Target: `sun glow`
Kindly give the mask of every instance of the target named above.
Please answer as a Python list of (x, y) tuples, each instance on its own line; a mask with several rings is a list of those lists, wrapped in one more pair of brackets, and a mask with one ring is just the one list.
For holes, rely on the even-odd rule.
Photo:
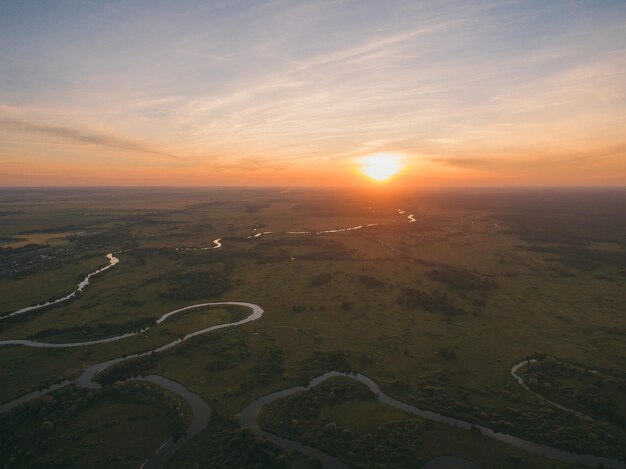
[(366, 157), (361, 160), (361, 171), (367, 176), (377, 181), (385, 181), (400, 172), (402, 165), (400, 158), (396, 155), (392, 154), (381, 153)]

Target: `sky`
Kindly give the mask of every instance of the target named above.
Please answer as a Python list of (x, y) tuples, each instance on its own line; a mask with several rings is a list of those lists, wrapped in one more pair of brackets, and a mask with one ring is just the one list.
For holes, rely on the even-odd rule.
[(282, 0), (148, 1), (0, 0), (0, 186), (96, 185), (236, 186), (354, 186), (374, 184), (359, 171), (360, 160), (374, 154), (394, 154), (402, 161), (402, 172), (386, 183), (411, 187), (436, 186), (626, 186), (626, 2), (601, 0), (507, 1)]

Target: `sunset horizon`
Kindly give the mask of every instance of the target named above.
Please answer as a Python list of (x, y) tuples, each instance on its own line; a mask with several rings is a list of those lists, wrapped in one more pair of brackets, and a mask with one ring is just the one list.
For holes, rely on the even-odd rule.
[(381, 153), (398, 155), (403, 166), (382, 183), (402, 187), (509, 186), (625, 186), (626, 177), (626, 5), (620, 1), (582, 2), (439, 2), (428, 4), (401, 1), (384, 3), (330, 1), (310, 2), (183, 2), (175, 6), (165, 2), (58, 2), (44, 7), (28, 2), (7, 2), (0, 6), (0, 57), (4, 63), (0, 78), (0, 186), (155, 186), (367, 186), (381, 183), (363, 173), (361, 160)]

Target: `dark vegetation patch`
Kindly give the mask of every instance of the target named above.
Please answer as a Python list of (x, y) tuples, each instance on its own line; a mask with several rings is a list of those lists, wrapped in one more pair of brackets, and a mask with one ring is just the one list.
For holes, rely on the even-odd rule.
[(274, 347), (267, 346), (255, 361), (254, 365), (247, 370), (247, 378), (240, 386), (236, 394), (241, 395), (259, 386), (269, 384), (274, 379), (283, 375), (285, 371), (284, 356), (284, 350)]
[(43, 245), (34, 243), (30, 243), (20, 247), (13, 248), (13, 247), (0, 248), (0, 257), (5, 257), (17, 254), (25, 254), (29, 252), (36, 251), (49, 247), (49, 245)]
[(372, 288), (381, 288), (389, 285), (385, 282), (380, 280), (373, 277), (367, 275), (357, 274), (353, 276), (358, 282), (367, 287)]
[(449, 318), (455, 316), (465, 314), (465, 311), (453, 305), (449, 302), (447, 294), (443, 293), (438, 290), (433, 290), (430, 292), (423, 291), (412, 288), (405, 288), (401, 290), (400, 294), (397, 298), (397, 303), (402, 306), (409, 309), (414, 309), (421, 308), (432, 313), (443, 313)]
[(44, 271), (59, 269), (66, 260), (75, 262), (75, 259), (71, 259), (70, 254), (53, 249), (50, 245), (43, 245), (31, 243), (24, 246), (15, 248), (11, 247), (0, 247), (0, 280), (5, 279), (14, 279), (21, 278)]
[(222, 295), (232, 288), (232, 283), (230, 279), (224, 275), (220, 273), (212, 271), (189, 271), (168, 277), (167, 280), (172, 286), (163, 292), (157, 291), (158, 295), (171, 300), (192, 300), (215, 297)]
[(281, 448), (266, 440), (250, 429), (243, 429), (213, 410), (209, 428), (196, 439), (201, 440), (201, 444), (195, 445), (188, 451), (178, 451), (173, 462), (176, 467), (199, 467), (215, 469), (247, 468), (254, 469), (288, 469), (292, 467), (292, 455), (290, 451)]
[(446, 207), (453, 207), (468, 210), (479, 210), (493, 213), (492, 218), (510, 225), (509, 233), (517, 235), (527, 242), (544, 242), (577, 245), (586, 244), (591, 241), (619, 243), (624, 245), (626, 238), (626, 188), (599, 188), (567, 189), (547, 188), (545, 189), (514, 189), (486, 191), (457, 191), (435, 192), (421, 196), (421, 202), (429, 202)]
[(440, 347), (438, 354), (443, 358), (450, 361), (450, 360), (454, 360), (456, 357), (456, 352), (450, 349), (442, 347), (441, 349)]
[(143, 329), (154, 325), (157, 318), (157, 317), (138, 318), (120, 324), (102, 323), (79, 325), (67, 328), (58, 328), (54, 327), (45, 329), (37, 332), (26, 338), (31, 339), (37, 339), (55, 337), (59, 339), (83, 341), (114, 336), (126, 333), (137, 332)]
[[(249, 349), (245, 340), (238, 331), (230, 330), (221, 333), (205, 334), (193, 337), (169, 350), (158, 353), (151, 353), (144, 356), (130, 359), (109, 367), (97, 375), (96, 379), (103, 384), (107, 385), (130, 378), (151, 374), (156, 367), (161, 357), (174, 355), (184, 358), (189, 357), (195, 353), (208, 357), (205, 367), (208, 371), (219, 371), (231, 369), (248, 360), (250, 356)], [(239, 320), (235, 317), (233, 321)]]
[(317, 275), (316, 275), (310, 280), (308, 285), (311, 287), (317, 287), (325, 285), (329, 283), (332, 279), (332, 275), (328, 273), (322, 273)]
[(21, 215), (27, 213), (24, 211), (0, 211), (0, 217), (17, 215)]
[(574, 210), (570, 212), (552, 213), (526, 213), (498, 214), (495, 218), (512, 224), (507, 233), (518, 235), (522, 240), (529, 242), (536, 242), (555, 243), (576, 246), (587, 245), (590, 241), (619, 243), (623, 245), (626, 238), (626, 223), (623, 218), (626, 210), (620, 214), (600, 213), (592, 214)]
[(263, 429), (281, 434), (317, 448), (350, 462), (351, 467), (358, 468), (384, 467), (388, 468), (409, 467), (420, 467), (422, 462), (419, 457), (423, 430), (427, 424), (418, 420), (407, 420), (385, 423), (371, 432), (355, 432), (339, 427), (334, 421), (326, 422), (321, 419), (320, 411), (323, 406), (332, 406), (354, 401), (361, 402), (373, 401), (377, 398), (367, 387), (349, 378), (337, 377), (324, 382), (308, 391), (295, 394), (267, 405), (262, 409), (259, 421)]
[(150, 375), (150, 370), (156, 366), (158, 359), (157, 354), (151, 353), (147, 355), (126, 360), (122, 362), (109, 367), (105, 369), (96, 375), (95, 380), (105, 386), (111, 385), (116, 382), (135, 377)]
[(482, 277), (467, 271), (461, 270), (456, 270), (449, 268), (444, 269), (436, 269), (428, 271), (426, 274), (431, 280), (441, 283), (453, 289), (460, 290), (492, 290), (498, 288), (498, 283), (494, 280)]
[(201, 347), (209, 357), (206, 367), (207, 371), (218, 371), (230, 369), (247, 360), (250, 355), (248, 347), (244, 339), (237, 335), (230, 337), (214, 334), (212, 335), (208, 334), (201, 344), (196, 343), (181, 352), (184, 353), (193, 349), (197, 349)]
[(255, 213), (262, 209), (269, 207), (269, 204), (260, 203), (258, 204), (248, 204), (246, 207), (246, 213)]
[(542, 401), (528, 393), (521, 396), (508, 390), (497, 391), (502, 401), (518, 403), (514, 406), (504, 406), (499, 408), (483, 407), (462, 387), (452, 386), (449, 381), (449, 375), (442, 373), (423, 378), (419, 389), (423, 391), (420, 396), (408, 396), (408, 400), (419, 408), (431, 410), (472, 423), (483, 425), (500, 432), (507, 433), (550, 446), (582, 454), (591, 454), (622, 459), (626, 456), (626, 439), (624, 430), (599, 420), (593, 421), (582, 419), (570, 413)]
[(136, 240), (134, 240), (131, 234), (131, 229), (129, 223), (123, 223), (110, 227), (105, 230), (93, 233), (88, 236), (71, 235), (66, 238), (71, 241), (74, 250), (80, 252), (106, 252), (109, 250), (134, 248), (138, 245)]
[(553, 401), (618, 426), (626, 431), (626, 377), (592, 373), (576, 366), (571, 366), (553, 359), (547, 358), (530, 364), (523, 369), (528, 386), (541, 395)]
[[(65, 452), (53, 451), (60, 442), (55, 437), (55, 430), (61, 428), (93, 406), (121, 402), (142, 404), (163, 410), (167, 418), (169, 430), (175, 439), (183, 435), (189, 421), (189, 412), (184, 403), (160, 387), (145, 383), (126, 383), (96, 391), (79, 389), (72, 387), (67, 387), (28, 402), (0, 416), (0, 425), (3, 430), (0, 434), (0, 466), (5, 467), (69, 467), (82, 455), (92, 450), (91, 446), (83, 445), (74, 440)], [(56, 454), (55, 460), (50, 458), (51, 452)]]
[(307, 374), (306, 378), (330, 371), (350, 372), (354, 370), (347, 354), (342, 351), (325, 351), (315, 350), (311, 358), (304, 360), (300, 367), (302, 370), (306, 370)]
[(584, 271), (589, 271), (598, 269), (607, 266), (617, 268), (624, 268), (626, 265), (626, 250), (616, 251), (606, 251), (587, 248), (583, 246), (562, 245), (546, 246), (524, 246), (523, 249), (534, 252), (558, 256), (558, 261), (565, 266)]
[(267, 441), (251, 430), (239, 428), (235, 425), (231, 425), (218, 432), (212, 434), (211, 441), (204, 452), (200, 460), (203, 467), (227, 469), (236, 468), (267, 469), (287, 469), (291, 467), (291, 456), (287, 451)]

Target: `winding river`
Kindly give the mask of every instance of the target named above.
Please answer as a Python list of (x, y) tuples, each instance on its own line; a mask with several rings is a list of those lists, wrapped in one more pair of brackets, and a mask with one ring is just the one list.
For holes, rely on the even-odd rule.
[[(557, 403), (542, 396), (530, 388), (526, 383), (522, 377), (517, 374), (519, 370), (530, 364), (539, 362), (539, 359), (526, 359), (516, 364), (511, 368), (510, 373), (518, 383), (521, 386), (541, 400), (559, 409), (573, 414), (580, 418), (591, 421), (595, 420), (590, 416), (567, 407)], [(598, 374), (597, 371), (584, 369), (584, 371), (594, 374)], [(562, 361), (558, 363), (564, 364)]]
[[(349, 227), (325, 230), (295, 231), (275, 232), (277, 231), (267, 231), (257, 232), (247, 237), (249, 238), (258, 238), (263, 235), (274, 234), (296, 234), (317, 235), (331, 233), (338, 233), (359, 230), (367, 227), (380, 226), (385, 226), (391, 223), (397, 223), (397, 221), (390, 221), (392, 222), (376, 223), (371, 223), (364, 225), (358, 225)], [(413, 214), (407, 215), (408, 223), (417, 222)], [(405, 214), (404, 210), (399, 209), (396, 211), (400, 214)]]
[[(176, 315), (190, 310), (214, 306), (238, 306), (248, 308), (252, 311), (250, 315), (241, 320), (212, 326), (195, 331), (171, 342), (148, 351), (119, 357), (89, 366), (82, 373), (75, 382), (66, 380), (39, 391), (29, 393), (0, 406), (0, 414), (38, 397), (73, 383), (81, 388), (92, 389), (99, 389), (103, 386), (94, 380), (97, 374), (109, 367), (127, 360), (165, 351), (174, 347), (196, 336), (225, 328), (237, 326), (260, 319), (265, 311), (256, 304), (241, 302), (213, 302), (192, 305), (165, 313), (156, 322), (156, 326)], [(146, 381), (154, 383), (174, 393), (187, 402), (192, 411), (192, 420), (184, 436), (175, 441), (171, 439), (164, 443), (158, 450), (153, 457), (146, 461), (142, 467), (153, 469), (163, 467), (172, 455), (189, 439), (196, 435), (208, 425), (210, 417), (210, 408), (201, 397), (191, 392), (181, 384), (164, 377), (156, 375), (131, 378), (126, 381)], [(44, 348), (78, 347), (120, 340), (138, 333), (128, 333), (114, 337), (91, 341), (73, 343), (55, 344), (24, 340), (8, 340), (0, 341), (0, 346), (15, 345)], [(146, 328), (141, 331), (146, 331), (151, 328)]]
[(262, 406), (296, 393), (308, 390), (333, 377), (346, 377), (357, 381), (365, 385), (376, 395), (378, 400), (383, 403), (407, 413), (426, 419), (435, 421), (466, 430), (479, 429), (482, 435), (492, 438), (534, 454), (569, 463), (595, 467), (601, 464), (608, 468), (622, 469), (626, 468), (626, 464), (616, 459), (573, 453), (532, 442), (509, 434), (498, 432), (487, 427), (446, 416), (432, 411), (424, 410), (398, 400), (384, 393), (372, 379), (360, 373), (352, 374), (335, 371), (331, 371), (315, 378), (306, 386), (297, 386), (269, 394), (252, 402), (241, 412), (240, 423), (243, 427), (249, 427), (261, 432), (269, 440), (286, 448), (300, 451), (319, 460), (332, 469), (343, 469), (348, 467), (336, 458), (319, 450), (265, 431), (261, 429), (258, 423), (258, 416)]
[(83, 291), (85, 287), (89, 285), (91, 277), (92, 277), (111, 268), (119, 263), (119, 259), (111, 253), (106, 256), (109, 260), (109, 264), (95, 271), (88, 274), (78, 285), (76, 290), (65, 296), (56, 300), (37, 304), (20, 309), (3, 316), (0, 316), (0, 320), (17, 315), (29, 312), (53, 305), (66, 301), (74, 297)]
[[(416, 407), (393, 398), (384, 393), (376, 383), (365, 375), (331, 371), (313, 379), (307, 386), (296, 386), (269, 394), (252, 402), (241, 411), (240, 426), (253, 428), (275, 444), (291, 450), (297, 450), (314, 458), (331, 468), (348, 468), (337, 458), (316, 449), (262, 430), (257, 421), (260, 410), (264, 405), (296, 393), (308, 390), (333, 377), (341, 376), (356, 380), (368, 387), (376, 395), (378, 400), (399, 410), (424, 418), (467, 430), (478, 429), (484, 435), (529, 452), (560, 461), (594, 467), (600, 464), (610, 468), (625, 469), (626, 464), (619, 460), (569, 452), (532, 442), (484, 427)], [(191, 305), (165, 313), (150, 327), (112, 337), (82, 342), (49, 343), (23, 339), (0, 340), (0, 346), (14, 345), (41, 348), (71, 348), (117, 341), (142, 333), (161, 324), (176, 315), (192, 310), (214, 306), (238, 306), (250, 309), (252, 314), (241, 320), (207, 327), (193, 332), (173, 341), (150, 350), (115, 358), (87, 367), (75, 381), (63, 380), (44, 389), (26, 394), (0, 406), (0, 414), (38, 397), (71, 384), (88, 389), (98, 389), (103, 387), (94, 380), (97, 374), (112, 366), (130, 359), (142, 357), (170, 349), (196, 336), (225, 328), (238, 326), (260, 319), (265, 311), (259, 305), (243, 302), (211, 302)], [(126, 381), (148, 381), (169, 390), (187, 402), (192, 411), (192, 420), (184, 436), (175, 441), (171, 439), (165, 442), (150, 459), (141, 466), (147, 469), (161, 468), (184, 443), (204, 429), (209, 423), (211, 412), (210, 406), (199, 396), (191, 392), (183, 385), (162, 376), (149, 375), (131, 378)], [(90, 278), (116, 265), (120, 260), (111, 253), (107, 255), (109, 265), (88, 274), (75, 291), (61, 299), (20, 309), (2, 317), (0, 319), (28, 312), (68, 300), (81, 292), (89, 283)], [(322, 234), (358, 230), (366, 226), (375, 226), (379, 224), (370, 224), (339, 229), (318, 231), (285, 232), (289, 234)], [(516, 371), (536, 360), (525, 360), (513, 366), (510, 373), (520, 385), (532, 392)], [(177, 248), (177, 250), (204, 250), (221, 248), (222, 244), (220, 238), (213, 241), (214, 246), (198, 248)], [(553, 402), (547, 401), (563, 410), (575, 412)], [(256, 237), (274, 232), (260, 232), (250, 237)], [(408, 223), (415, 222), (414, 215), (408, 215)]]

